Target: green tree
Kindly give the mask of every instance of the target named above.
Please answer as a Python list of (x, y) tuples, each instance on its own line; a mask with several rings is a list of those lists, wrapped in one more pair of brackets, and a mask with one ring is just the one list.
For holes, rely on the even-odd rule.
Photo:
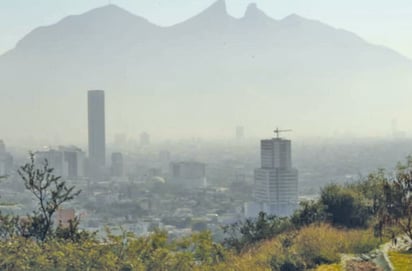
[(91, 232), (84, 230), (79, 230), (79, 227), (80, 221), (79, 217), (74, 217), (74, 219), (68, 221), (68, 226), (66, 227), (62, 227), (62, 225), (58, 225), (54, 233), (54, 235), (57, 239), (68, 240), (72, 241), (73, 242), (82, 242), (86, 240), (94, 240), (96, 236), (97, 232)]
[(223, 227), (223, 231), (227, 237), (224, 239), (223, 244), (227, 247), (232, 248), (239, 252), (250, 245), (266, 239), (270, 239), (279, 234), (285, 231), (290, 228), (290, 222), (288, 218), (281, 218), (274, 216), (268, 216), (265, 212), (260, 212), (256, 219), (246, 219), (245, 221), (239, 222), (229, 225)]
[[(18, 217), (8, 214), (3, 214), (0, 210), (0, 238), (4, 240), (4, 239), (8, 239), (13, 237), (17, 235), (18, 233), (18, 226), (17, 228), (18, 222)], [(0, 176), (0, 181), (7, 178), (7, 176)]]
[(366, 227), (369, 219), (371, 217), (372, 213), (369, 207), (362, 200), (362, 195), (360, 195), (348, 188), (340, 186), (336, 184), (331, 184), (322, 189), (321, 194), (320, 203), (325, 206), (325, 211), (328, 215), (328, 217), (333, 224), (347, 227), (351, 228), (360, 227)]
[(9, 239), (19, 235), (20, 231), (19, 223), (19, 218), (16, 216), (9, 214), (5, 214), (5, 215), (0, 212), (0, 239), (5, 240), (5, 239)]
[(295, 212), (291, 218), (291, 222), (298, 228), (309, 225), (313, 223), (319, 222), (323, 222), (327, 219), (327, 215), (325, 211), (325, 207), (321, 202), (312, 200), (310, 201), (304, 201), (300, 202), (300, 208), (296, 211)]
[(188, 251), (192, 254), (195, 261), (204, 265), (212, 265), (221, 262), (226, 258), (226, 254), (222, 245), (213, 242), (212, 235), (210, 231), (203, 231), (196, 233), (192, 234), (189, 238), (190, 245)]
[(400, 229), (402, 233), (406, 235), (412, 244), (412, 157), (408, 157), (406, 164), (398, 164), (394, 179), (386, 179), (383, 188), (383, 204), (380, 204), (377, 212), (378, 222), (376, 227), (376, 231), (381, 234), (385, 228), (390, 228), (394, 226)]
[(52, 168), (50, 168), (47, 160), (45, 160), (42, 167), (37, 167), (34, 154), (30, 152), (30, 162), (22, 166), (18, 171), (19, 176), (21, 177), (27, 190), (28, 190), (33, 194), (37, 201), (38, 209), (32, 212), (34, 213), (28, 217), (28, 222), (24, 228), (22, 234), (26, 237), (33, 237), (40, 241), (44, 241), (51, 232), (53, 221), (53, 216), (57, 210), (62, 204), (71, 200), (80, 194), (80, 190), (75, 191), (75, 186), (68, 187), (65, 181), (61, 180), (61, 177), (55, 176)]

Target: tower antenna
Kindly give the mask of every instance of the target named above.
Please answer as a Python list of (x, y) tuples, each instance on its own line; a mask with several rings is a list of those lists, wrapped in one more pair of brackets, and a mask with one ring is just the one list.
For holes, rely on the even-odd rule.
[(280, 137), (280, 134), (286, 132), (293, 132), (291, 131), (293, 130), (289, 129), (282, 130), (277, 127), (274, 131), (275, 134), (277, 139), (281, 138)]

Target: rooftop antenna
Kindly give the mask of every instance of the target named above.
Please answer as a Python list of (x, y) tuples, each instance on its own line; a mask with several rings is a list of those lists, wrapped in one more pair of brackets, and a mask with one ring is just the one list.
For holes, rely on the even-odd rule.
[(275, 134), (277, 139), (281, 138), (280, 137), (280, 133), (289, 132), (293, 132), (291, 131), (293, 130), (289, 129), (282, 130), (277, 127), (274, 131)]

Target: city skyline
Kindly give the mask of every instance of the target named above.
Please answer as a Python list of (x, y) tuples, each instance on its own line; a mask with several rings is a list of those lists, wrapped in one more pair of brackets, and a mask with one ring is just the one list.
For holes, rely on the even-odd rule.
[(408, 0), (349, 0), (345, 1), (315, 0), (138, 0), (40, 0), (35, 3), (24, 0), (0, 0), (0, 34), (0, 132), (0, 269), (117, 270), (255, 270), (409, 270), (406, 260), (412, 248), (412, 223), (412, 198), (411, 189), (412, 179), (412, 38), (409, 34), (412, 23), (412, 2)]
[[(397, 135), (410, 136), (412, 132), (410, 106), (406, 101), (409, 93), (411, 61), (391, 50), (365, 42), (356, 34), (332, 27), (320, 22), (297, 16), (290, 16), (279, 21), (274, 19), (263, 2), (249, 8), (245, 16), (233, 18), (233, 3), (220, 1), (189, 20), (174, 27), (160, 28), (126, 10), (112, 5), (69, 17), (54, 25), (40, 28), (30, 34), (11, 52), (0, 57), (0, 73), (4, 78), (0, 82), (5, 98), (0, 101), (0, 107), (7, 113), (0, 116), (5, 131), (2, 137), (10, 144), (38, 145), (73, 144), (85, 147), (87, 132), (84, 116), (86, 110), (78, 105), (83, 96), (82, 89), (107, 88), (107, 105), (111, 110), (107, 117), (107, 138), (110, 143), (116, 134), (125, 134), (132, 138), (146, 130), (151, 134), (154, 142), (195, 138), (210, 140), (230, 139), (234, 125), (242, 124), (247, 130), (247, 138), (261, 138), (269, 128), (276, 124), (294, 127), (298, 138), (329, 137), (340, 138), (393, 138), (392, 120), (397, 119)], [(49, 124), (40, 131), (37, 124), (45, 121)], [(26, 113), (33, 117), (32, 121), (25, 123)], [(13, 80), (21, 77), (27, 80)], [(16, 118), (6, 118), (10, 114)], [(23, 131), (21, 124), (26, 123)], [(234, 101), (228, 106), (228, 100)]]

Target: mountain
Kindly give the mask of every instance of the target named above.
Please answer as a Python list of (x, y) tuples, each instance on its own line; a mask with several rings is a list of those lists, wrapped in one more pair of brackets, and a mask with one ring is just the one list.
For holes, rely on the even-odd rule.
[(15, 48), (0, 57), (0, 88), (2, 92), (0, 122), (2, 126), (0, 136), (10, 139), (41, 138), (56, 138), (63, 141), (86, 142), (86, 89), (105, 89), (107, 98), (107, 123), (109, 136), (123, 132), (135, 135), (145, 129), (161, 137), (230, 135), (234, 126), (242, 123), (254, 134), (269, 134), (274, 125), (294, 127), (298, 135), (328, 135), (347, 131), (360, 134), (384, 134), (394, 117), (400, 122), (410, 123), (408, 115), (412, 115), (412, 109), (409, 105), (411, 83), (412, 61), (388, 48), (372, 45), (353, 33), (295, 15), (278, 20), (272, 19), (254, 4), (250, 5), (241, 19), (229, 15), (224, 1), (219, 0), (203, 12), (181, 23), (168, 27), (160, 27), (112, 4), (78, 15), (65, 18), (55, 24), (35, 29), (18, 42)]

